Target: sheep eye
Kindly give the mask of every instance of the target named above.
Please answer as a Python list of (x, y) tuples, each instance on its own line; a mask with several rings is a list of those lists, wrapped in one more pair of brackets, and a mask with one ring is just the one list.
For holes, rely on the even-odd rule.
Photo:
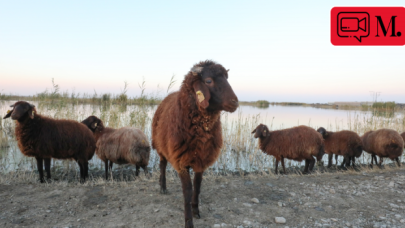
[(212, 82), (212, 80), (210, 79), (208, 79), (204, 82), (207, 84), (211, 84)]

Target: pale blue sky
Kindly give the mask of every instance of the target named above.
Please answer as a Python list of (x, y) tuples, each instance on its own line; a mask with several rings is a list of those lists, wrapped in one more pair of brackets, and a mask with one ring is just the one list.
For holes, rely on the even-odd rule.
[(230, 69), (230, 82), (240, 100), (296, 101), (300, 102), (365, 101), (372, 100), (369, 91), (379, 91), (381, 100), (405, 103), (405, 47), (335, 47), (330, 42), (330, 10), (335, 6), (405, 6), (405, 1), (352, 1), (157, 1), (0, 1), (0, 90), (6, 93), (29, 95), (42, 91), (51, 84), (52, 77), (63, 90), (92, 93), (94, 89), (99, 93), (119, 93), (125, 81), (130, 83), (129, 96), (140, 94), (138, 84), (144, 78), (147, 84), (147, 92), (156, 92), (158, 83), (162, 89), (161, 96), (165, 95), (170, 78), (174, 74), (177, 81), (174, 89), (178, 88), (184, 76), (193, 64), (201, 60), (212, 59)]

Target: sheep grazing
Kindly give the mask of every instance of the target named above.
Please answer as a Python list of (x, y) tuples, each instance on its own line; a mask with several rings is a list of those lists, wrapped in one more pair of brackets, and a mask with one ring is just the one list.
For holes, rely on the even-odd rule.
[(281, 159), (284, 173), (286, 173), (284, 163), (284, 158), (300, 161), (305, 160), (304, 174), (308, 173), (308, 171), (312, 171), (315, 163), (314, 155), (319, 162), (325, 153), (323, 140), (320, 134), (312, 128), (305, 126), (300, 126), (282, 130), (270, 131), (266, 125), (260, 123), (252, 132), (255, 138), (259, 138), (259, 148), (265, 153), (274, 156), (276, 159), (275, 173), (278, 174), (278, 164)]
[(83, 183), (88, 176), (88, 161), (93, 157), (96, 146), (95, 140), (90, 130), (85, 126), (77, 121), (61, 119), (57, 120), (37, 114), (35, 106), (25, 101), (19, 101), (12, 105), (13, 109), (6, 114), (3, 119), (11, 117), (14, 120), (16, 120), (16, 127), (15, 132), (20, 150), (25, 156), (35, 157), (37, 161), (37, 167), (39, 172), (41, 184), (44, 182), (43, 167), (43, 161), (45, 161), (45, 169), (47, 173), (47, 178), (51, 179), (50, 168), (50, 164), (51, 158), (62, 159), (73, 159), (79, 164), (81, 180)]
[[(216, 161), (219, 155), (223, 143), (220, 116), (221, 111), (234, 112), (238, 106), (238, 99), (228, 82), (228, 72), (223, 66), (212, 61), (207, 60), (194, 65), (185, 77), (179, 91), (169, 94), (161, 103), (157, 109), (153, 118), (152, 129), (152, 146), (157, 152), (160, 157), (160, 179), (161, 193), (167, 193), (165, 176), (167, 161), (171, 163), (173, 167), (178, 173), (181, 180), (183, 191), (185, 212), (185, 227), (193, 227), (192, 215), (196, 218), (200, 218), (198, 204), (198, 200), (203, 173), (206, 169)], [(191, 167), (194, 171), (194, 192), (193, 190), (189, 170)]]
[(132, 127), (125, 127), (118, 129), (109, 128), (104, 126), (103, 122), (95, 116), (89, 116), (88, 118), (82, 121), (93, 133), (96, 140), (96, 154), (105, 164), (105, 178), (108, 179), (108, 168), (112, 170), (113, 163), (120, 164), (134, 164), (136, 167), (136, 176), (138, 176), (140, 167), (144, 170), (146, 176), (148, 173), (147, 165), (148, 166), (150, 154), (150, 144), (145, 134), (139, 129)]
[(352, 166), (355, 167), (355, 158), (361, 156), (363, 148), (362, 141), (357, 133), (351, 131), (345, 130), (336, 132), (326, 131), (326, 128), (321, 127), (316, 131), (321, 134), (324, 139), (325, 148), (325, 152), (329, 155), (328, 160), (328, 168), (332, 167), (332, 161), (333, 155), (335, 155), (336, 163), (337, 165), (337, 156), (340, 155), (344, 156), (344, 160), (341, 165), (342, 169), (346, 164), (346, 167), (350, 166), (350, 162), (352, 162)]
[(373, 159), (377, 166), (377, 160), (376, 156), (380, 156), (379, 166), (381, 167), (384, 157), (387, 157), (391, 159), (396, 161), (399, 167), (401, 165), (399, 159), (403, 152), (404, 145), (404, 141), (400, 134), (396, 131), (389, 129), (381, 129), (374, 131), (369, 131), (365, 133), (361, 137), (365, 151), (371, 154), (372, 158), (370, 166), (373, 166)]

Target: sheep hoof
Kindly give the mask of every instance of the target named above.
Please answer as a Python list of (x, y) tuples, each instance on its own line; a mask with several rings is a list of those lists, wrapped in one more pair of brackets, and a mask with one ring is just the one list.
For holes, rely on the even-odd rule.
[(187, 220), (185, 224), (185, 228), (194, 228), (194, 226), (192, 220), (190, 219), (191, 220)]
[(197, 219), (200, 219), (199, 210), (198, 208), (193, 208), (193, 217)]
[(168, 194), (168, 193), (167, 189), (161, 189), (160, 192), (162, 194)]

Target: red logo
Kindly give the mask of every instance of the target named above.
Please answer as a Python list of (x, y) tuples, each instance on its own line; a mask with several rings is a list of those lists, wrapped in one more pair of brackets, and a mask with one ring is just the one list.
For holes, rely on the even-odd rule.
[(334, 7), (331, 11), (331, 43), (334, 45), (395, 45), (400, 46), (405, 45), (405, 7)]

